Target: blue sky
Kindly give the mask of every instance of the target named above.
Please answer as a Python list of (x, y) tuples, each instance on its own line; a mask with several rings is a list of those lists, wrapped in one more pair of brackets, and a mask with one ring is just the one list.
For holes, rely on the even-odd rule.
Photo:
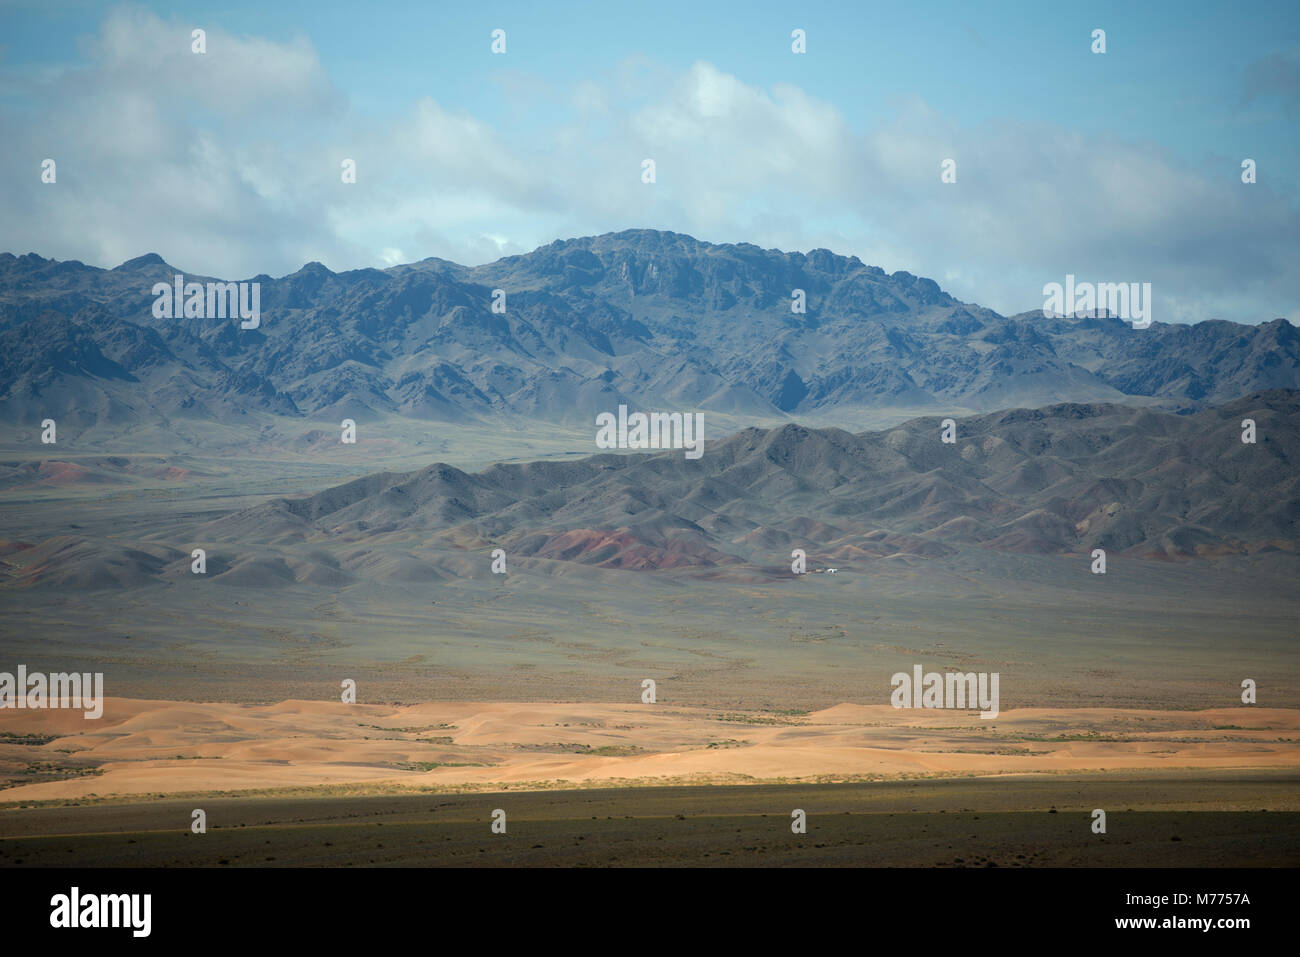
[[(1082, 279), (1153, 282), (1158, 321), (1300, 319), (1300, 196), (1300, 3), (1198, 3), (606, 3), (166, 4), (0, 3), (0, 129), (7, 133), (0, 201), (0, 249), (110, 265), (150, 250), (187, 269), (229, 276), (290, 272), (311, 258), (338, 269), (439, 256), (473, 264), (563, 237), (645, 226), (788, 249), (824, 246), (882, 266), (931, 276), (956, 295), (1009, 313), (1041, 306), (1040, 286), (1072, 272)], [(209, 31), (204, 58), (189, 53), (189, 30)], [(357, 159), (358, 183), (338, 184), (339, 162)], [(44, 157), (58, 159), (58, 184), (38, 182)], [(943, 158), (957, 160), (957, 184), (938, 182)], [(507, 54), (489, 53), (492, 29), (507, 30)], [(1258, 184), (1239, 182), (1245, 156), (1258, 163)], [(791, 54), (790, 31), (806, 30), (808, 53)], [(640, 182), (641, 159), (656, 159), (657, 183)], [(1089, 50), (1094, 28), (1106, 30), (1106, 54)]]

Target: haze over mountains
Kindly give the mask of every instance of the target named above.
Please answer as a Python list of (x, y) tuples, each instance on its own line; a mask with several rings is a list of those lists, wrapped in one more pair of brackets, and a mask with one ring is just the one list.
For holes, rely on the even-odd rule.
[[(958, 422), (956, 444), (942, 443), (938, 418), (919, 418), (897, 428), (860, 434), (798, 426), (745, 430), (708, 446), (701, 460), (687, 460), (679, 450), (629, 455), (603, 454), (575, 461), (500, 465), (472, 474), (439, 462), (409, 474), (379, 473), (312, 495), (277, 499), (201, 522), (165, 522), (141, 542), (95, 541), (70, 535), (9, 547), (0, 568), (11, 586), (120, 587), (188, 577), (187, 547), (200, 544), (210, 553), (208, 575), (227, 584), (273, 587), (303, 582), (337, 586), (368, 579), (415, 581), (487, 575), (486, 555), (496, 547), (550, 575), (570, 564), (629, 570), (678, 569), (695, 576), (788, 577), (791, 548), (807, 549), (811, 569), (876, 560), (939, 559), (969, 545), (1016, 553), (1087, 555), (1094, 546), (1136, 557), (1183, 558), (1296, 552), (1300, 533), (1300, 392), (1276, 389), (1187, 416), (1107, 404), (1069, 404), (981, 415)], [(1241, 442), (1242, 419), (1256, 422), (1257, 443)]]
[[(1284, 318), (1254, 326), (1217, 321), (1136, 329), (1120, 319), (1046, 319), (1037, 311), (1010, 318), (948, 296), (930, 279), (884, 271), (823, 249), (804, 254), (701, 242), (669, 231), (634, 230), (564, 241), (474, 268), (434, 259), (390, 268), (333, 273), (317, 262), (278, 280), (261, 274), (261, 328), (243, 331), (235, 319), (156, 319), (152, 314), (154, 282), (209, 281), (150, 253), (109, 270), (28, 255), (0, 254), (0, 408), (7, 423), (36, 425), (47, 416), (74, 430), (138, 420), (163, 425), (180, 417), (238, 423), (248, 413), (321, 418), (399, 416), (428, 421), (471, 422), (502, 416), (585, 427), (621, 403), (643, 410), (712, 411), (760, 422), (791, 418), (852, 426), (860, 410), (884, 407), (942, 412), (1040, 406), (1057, 402), (1124, 402), (1189, 412), (1265, 389), (1300, 388), (1300, 335)], [(790, 312), (794, 288), (807, 292), (807, 315)], [(491, 312), (493, 289), (506, 292), (506, 314)], [(1026, 302), (1040, 300), (1038, 289), (1025, 290)]]
[[(937, 419), (917, 419), (897, 429), (855, 435), (835, 429), (747, 429), (709, 448), (698, 464), (673, 451), (629, 457), (602, 455), (576, 462), (497, 466), (474, 475), (440, 464), (408, 475), (379, 474), (302, 499), (274, 502), (218, 523), (212, 529), (254, 526), (283, 541), (359, 541), (408, 532), (444, 533), (446, 541), (505, 546), (510, 554), (625, 568), (774, 563), (785, 575), (789, 548), (818, 546), (828, 560), (946, 554), (948, 544), (976, 544), (1023, 553), (1086, 551), (1094, 546), (1164, 556), (1294, 550), (1300, 533), (1300, 393), (1279, 391), (1243, 399), (1221, 408), (1185, 417), (1119, 406), (1070, 404), (986, 415), (961, 422), (959, 443), (943, 445)], [(1240, 442), (1240, 420), (1252, 415), (1268, 441), (1253, 446)]]

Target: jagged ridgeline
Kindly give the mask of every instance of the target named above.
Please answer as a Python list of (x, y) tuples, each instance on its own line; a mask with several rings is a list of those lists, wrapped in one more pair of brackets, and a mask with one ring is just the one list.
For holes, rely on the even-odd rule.
[[(260, 283), (260, 325), (243, 329), (238, 318), (155, 317), (153, 287), (176, 281), (212, 282), (195, 262), (174, 267), (151, 253), (109, 270), (28, 255), (0, 254), (0, 405), (8, 422), (54, 418), (74, 426), (190, 417), (229, 421), (249, 412), (324, 418), (376, 414), (461, 423), (507, 415), (583, 427), (622, 402), (636, 409), (682, 409), (765, 419), (787, 415), (852, 426), (858, 411), (880, 407), (980, 411), (1063, 402), (1140, 402), (1181, 411), (1219, 404), (1259, 390), (1300, 387), (1300, 337), (1282, 318), (1253, 326), (1217, 321), (1136, 329), (1119, 319), (1044, 318), (1039, 311), (1009, 318), (950, 297), (929, 279), (883, 270), (826, 250), (790, 254), (749, 245), (713, 245), (671, 232), (635, 230), (561, 242), (473, 269), (433, 258), (397, 267), (335, 273), (316, 262), (278, 280), (264, 274), (241, 280)], [(807, 312), (791, 311), (795, 290), (802, 290)]]
[[(133, 543), (84, 539), (67, 534), (13, 549), (0, 564), (9, 587), (113, 588), (188, 578), (188, 557), (176, 542), (202, 541), (208, 548), (208, 575), (224, 584), (274, 587), (308, 583), (332, 586), (367, 580), (427, 582), (487, 575), (486, 555), (497, 546), (532, 569), (557, 575), (577, 566), (749, 579), (792, 577), (783, 560), (793, 547), (806, 549), (817, 565), (865, 566), (878, 560), (916, 562), (949, 558), (971, 549), (1038, 555), (1073, 554), (1084, 562), (1093, 547), (1138, 558), (1197, 560), (1228, 556), (1294, 555), (1300, 540), (1300, 392), (1276, 389), (1187, 416), (1108, 404), (1068, 404), (987, 414), (957, 421), (958, 442), (942, 444), (938, 417), (916, 419), (892, 429), (859, 433), (799, 426), (744, 430), (715, 443), (695, 462), (675, 452), (594, 455), (580, 460), (501, 464), (473, 473), (441, 463), (408, 473), (380, 472), (310, 495), (279, 498), (197, 522), (176, 516), (150, 526), (150, 539)], [(1255, 422), (1257, 443), (1241, 442), (1244, 419)]]

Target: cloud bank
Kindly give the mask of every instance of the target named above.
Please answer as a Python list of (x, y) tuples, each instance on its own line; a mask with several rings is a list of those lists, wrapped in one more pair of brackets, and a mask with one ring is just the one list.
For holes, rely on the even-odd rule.
[[(208, 29), (206, 54), (191, 53), (190, 26), (133, 8), (112, 11), (84, 45), (84, 63), (34, 76), (6, 75), (0, 119), (8, 144), (0, 159), (0, 249), (111, 266), (151, 250), (183, 269), (231, 278), (287, 273), (314, 259), (336, 270), (439, 257), (474, 265), (560, 238), (640, 227), (670, 229), (708, 240), (804, 250), (823, 246), (885, 268), (932, 276), (954, 295), (1009, 313), (1042, 307), (1041, 287), (1071, 273), (1086, 281), (1152, 282), (1157, 322), (1224, 318), (1255, 323), (1282, 315), (1300, 323), (1300, 218), (1289, 199), (1267, 185), (1278, 171), (1260, 168), (1258, 184), (1242, 185), (1239, 156), (1211, 157), (1205, 169), (1191, 169), (1153, 145), (1008, 119), (973, 126), (937, 112), (918, 98), (904, 99), (869, 129), (852, 129), (836, 106), (787, 84), (762, 89), (702, 61), (675, 73), (651, 61), (630, 62), (568, 90), (553, 90), (502, 64), (502, 95), (526, 97), (534, 122), (488, 123), (434, 97), (403, 104), (385, 118), (363, 115), (335, 85), (307, 37), (281, 43)], [(1247, 73), (1247, 97), (1291, 87), (1293, 59), (1285, 56)], [(57, 184), (41, 183), (41, 161), (57, 162)], [(940, 182), (941, 163), (956, 160), (956, 183)], [(655, 159), (656, 183), (642, 183), (642, 160)], [(356, 184), (341, 182), (341, 163), (356, 164)]]

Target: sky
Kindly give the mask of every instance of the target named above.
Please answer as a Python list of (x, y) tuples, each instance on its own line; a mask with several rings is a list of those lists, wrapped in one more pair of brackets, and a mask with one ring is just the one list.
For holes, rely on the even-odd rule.
[[(840, 2), (493, 2), (93, 4), (60, 0), (0, 0), (0, 249), (109, 267), (151, 251), (183, 270), (234, 279), (291, 273), (312, 260), (338, 271), (439, 257), (473, 266), (561, 239), (635, 228), (669, 229), (706, 240), (802, 251), (823, 247), (879, 267), (932, 277), (954, 296), (1009, 314), (1042, 308), (1047, 282), (1151, 282), (1155, 321), (1266, 321), (1282, 315), (1300, 325), (1300, 3)], [(206, 31), (206, 53), (192, 52), (194, 28)], [(492, 53), (493, 30), (505, 30), (505, 53)], [(804, 30), (807, 52), (792, 52), (793, 30)], [(1256, 182), (1243, 184), (1243, 160), (1254, 160)], [(55, 182), (42, 182), (44, 160), (55, 160)], [(655, 182), (643, 182), (643, 160), (655, 160)], [(356, 182), (343, 183), (343, 161), (355, 162)], [(955, 182), (942, 182), (943, 161), (954, 160)], [(1105, 30), (1105, 53), (1093, 52), (1096, 29)]]

